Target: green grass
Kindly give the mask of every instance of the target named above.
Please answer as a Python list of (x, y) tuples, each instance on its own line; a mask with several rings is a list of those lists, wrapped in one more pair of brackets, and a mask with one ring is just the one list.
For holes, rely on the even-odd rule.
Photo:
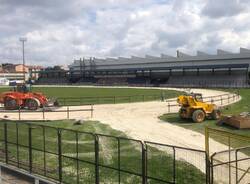
[[(94, 162), (95, 158), (94, 153), (94, 137), (84, 133), (78, 133), (78, 135), (69, 130), (63, 130), (61, 133), (62, 140), (63, 168), (63, 182), (68, 183), (76, 183), (77, 164), (74, 159), (66, 158), (66, 156), (77, 158), (76, 136), (77, 136), (79, 145), (78, 148), (78, 158), (85, 161)], [(95, 121), (87, 121), (80, 125), (75, 125), (71, 119), (62, 121), (34, 122), (32, 125), (32, 147), (36, 149), (43, 149), (43, 129), (39, 127), (40, 124), (58, 128), (63, 128), (75, 130), (123, 137), (127, 137), (124, 133), (113, 129), (109, 126)], [(174, 150), (170, 148), (166, 149), (157, 149), (153, 146), (148, 146), (148, 176), (154, 177), (165, 180), (172, 181), (173, 173), (173, 155), (169, 153)], [(141, 143), (121, 138), (120, 142), (121, 158), (120, 156), (121, 169), (141, 174)], [(116, 168), (118, 168), (118, 144), (117, 139), (111, 137), (99, 136), (99, 154), (100, 164)], [(205, 183), (205, 176), (202, 172), (192, 165), (182, 160), (178, 160), (176, 163), (176, 169), (177, 183), (187, 184), (190, 183)], [(94, 183), (95, 166), (85, 162), (79, 162), (80, 183)], [(56, 129), (50, 128), (45, 128), (45, 146), (46, 150), (52, 153), (57, 153), (58, 144), (57, 139), (57, 133)], [(58, 157), (52, 154), (46, 153), (46, 164), (47, 176), (54, 178), (58, 178), (58, 167), (57, 163)], [(118, 183), (118, 172), (110, 169), (100, 166), (100, 183)], [(33, 151), (33, 167), (34, 171), (44, 174), (44, 156), (42, 152), (38, 151)], [(28, 126), (21, 122), (18, 123), (19, 131), (19, 143), (28, 147)], [(121, 173), (121, 183), (141, 183), (140, 177), (122, 172)], [(16, 125), (12, 122), (7, 122), (8, 132), (8, 141), (16, 143)], [(20, 166), (27, 169), (28, 159), (28, 149), (23, 147), (19, 147), (19, 157), (22, 161)], [(12, 160), (16, 160), (17, 147), (14, 145), (8, 144), (9, 156)], [(0, 139), (3, 139), (3, 120), (0, 124)], [(150, 184), (160, 184), (161, 182), (150, 180)], [(4, 144), (0, 143), (0, 150), (4, 150)], [(178, 155), (178, 150), (176, 150)]]
[[(78, 87), (32, 87), (32, 91), (37, 92), (42, 92), (47, 96), (51, 98), (58, 98), (60, 103), (60, 104), (67, 105), (91, 104), (101, 104), (118, 103), (137, 102), (144, 101), (161, 100), (163, 96), (165, 99), (174, 97), (178, 96), (181, 92), (176, 91), (172, 90), (148, 89), (123, 88), (100, 88)], [(11, 88), (0, 88), (0, 92), (8, 91)], [(73, 98), (75, 99), (68, 99)]]
[[(215, 128), (221, 130), (235, 134), (246, 136), (250, 136), (250, 129), (244, 129), (240, 130), (226, 125), (220, 126), (217, 125), (215, 120), (205, 120), (204, 122), (200, 123), (193, 123), (192, 120), (186, 120), (180, 119), (177, 113), (173, 113), (175, 114), (165, 114), (159, 117), (162, 120), (178, 126), (198, 132), (204, 134), (205, 132), (205, 127)], [(242, 100), (223, 109), (222, 111), (223, 115), (229, 115), (238, 114), (242, 112), (250, 112), (250, 89), (240, 89), (239, 91), (242, 98)], [(220, 142), (224, 144), (226, 144), (228, 141), (225, 137), (217, 135), (211, 134), (211, 137)], [(250, 144), (244, 141), (235, 141), (231, 143), (233, 147), (239, 147), (246, 146), (246, 144)]]

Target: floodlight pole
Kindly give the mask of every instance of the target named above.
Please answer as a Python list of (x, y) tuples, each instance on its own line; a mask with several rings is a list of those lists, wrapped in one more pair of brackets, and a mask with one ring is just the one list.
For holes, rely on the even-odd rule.
[(19, 39), (22, 43), (22, 47), (23, 61), (23, 79), (25, 83), (25, 57), (24, 46), (24, 42), (28, 41), (27, 40), (27, 38), (23, 37), (22, 37)]

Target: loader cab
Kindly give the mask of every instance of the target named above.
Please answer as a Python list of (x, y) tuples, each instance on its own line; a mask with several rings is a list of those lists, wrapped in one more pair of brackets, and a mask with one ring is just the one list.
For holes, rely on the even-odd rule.
[(194, 99), (199, 102), (203, 102), (203, 98), (201, 93), (193, 93), (191, 94)]
[(14, 89), (14, 92), (25, 93), (27, 93), (31, 91), (31, 87), (29, 85), (23, 84), (18, 84), (14, 87), (13, 91)]

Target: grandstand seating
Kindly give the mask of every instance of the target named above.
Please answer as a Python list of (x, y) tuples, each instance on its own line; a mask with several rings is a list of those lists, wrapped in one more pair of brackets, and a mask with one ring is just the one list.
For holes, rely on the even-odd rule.
[(180, 76), (182, 75), (177, 76), (174, 75), (170, 76), (168, 82), (164, 84), (161, 84), (161, 86), (165, 86), (182, 87), (245, 87), (248, 85), (246, 75), (242, 74), (231, 74), (233, 75), (225, 74), (224, 75), (218, 74), (211, 74), (209, 75), (198, 75), (200, 76), (194, 75), (188, 75)]
[(124, 85), (128, 85), (127, 78), (100, 78), (99, 80), (98, 78), (97, 85), (105, 85), (103, 86), (108, 85), (117, 85), (115, 86)]
[(98, 79), (94, 78), (87, 77), (89, 78), (81, 78), (76, 82), (75, 83), (75, 84), (82, 85), (92, 85), (97, 83)]
[(130, 86), (144, 86), (148, 84), (149, 84), (149, 83), (148, 79), (147, 79), (143, 77), (138, 77), (136, 78), (128, 78), (127, 81)]
[(57, 85), (64, 84), (68, 84), (69, 82), (69, 81), (66, 77), (56, 78), (42, 78), (40, 77), (36, 82), (36, 84), (52, 84), (56, 85), (59, 84)]

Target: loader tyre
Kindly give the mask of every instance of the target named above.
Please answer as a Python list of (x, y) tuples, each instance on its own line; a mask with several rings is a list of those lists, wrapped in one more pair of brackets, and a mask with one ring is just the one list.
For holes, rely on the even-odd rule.
[(205, 118), (205, 114), (204, 111), (200, 110), (195, 110), (192, 115), (192, 118), (194, 122), (199, 123), (203, 122)]
[(216, 120), (220, 119), (221, 115), (221, 111), (217, 109), (216, 109), (212, 111), (211, 115), (212, 119)]
[(5, 98), (4, 103), (4, 108), (7, 110), (14, 110), (18, 109), (18, 105), (16, 99), (12, 98), (7, 98), (9, 97)]
[(180, 119), (185, 119), (185, 113), (184, 115), (185, 111), (184, 109), (180, 109), (179, 111), (179, 115)]
[(27, 99), (25, 103), (25, 106), (30, 110), (36, 110), (40, 107), (40, 103), (39, 100), (38, 100), (34, 98), (30, 98), (32, 99)]

